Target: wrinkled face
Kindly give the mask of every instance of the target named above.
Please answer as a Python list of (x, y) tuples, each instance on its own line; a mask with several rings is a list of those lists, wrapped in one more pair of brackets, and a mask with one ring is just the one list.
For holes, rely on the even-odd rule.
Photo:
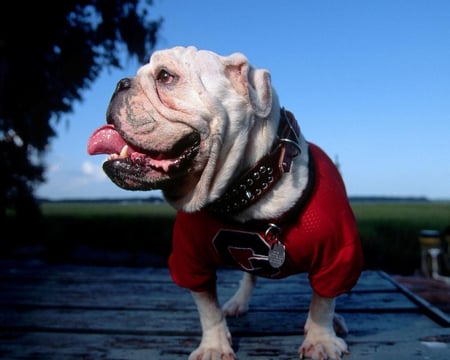
[(136, 76), (120, 80), (114, 92), (107, 110), (107, 124), (96, 130), (88, 141), (88, 154), (110, 154), (103, 166), (105, 172), (116, 185), (128, 190), (141, 190), (162, 189), (168, 197), (175, 199), (184, 197), (195, 192), (199, 184), (210, 187), (217, 169), (229, 161), (227, 151), (236, 147), (244, 147), (256, 116), (267, 117), (271, 109), (272, 96), (269, 75), (266, 70), (253, 70), (243, 55), (238, 53), (225, 58), (208, 51), (200, 51), (193, 47), (177, 47), (170, 49), (153, 53), (149, 63), (139, 69)]

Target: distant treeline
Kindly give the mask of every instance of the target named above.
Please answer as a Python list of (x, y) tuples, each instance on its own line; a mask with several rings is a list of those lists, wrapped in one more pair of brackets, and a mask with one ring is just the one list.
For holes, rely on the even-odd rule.
[(428, 198), (424, 197), (400, 197), (380, 196), (350, 196), (349, 199), (352, 202), (407, 202), (415, 202), (413, 203), (422, 202), (427, 202), (431, 201)]
[[(68, 203), (163, 203), (166, 201), (160, 196), (151, 196), (147, 198), (138, 198), (134, 197), (126, 198), (103, 198), (81, 199), (62, 199), (54, 200), (42, 198), (38, 200), (41, 203), (52, 202), (59, 203), (57, 202)], [(425, 202), (431, 201), (425, 197), (403, 197), (381, 196), (350, 196), (349, 199), (352, 202), (379, 202), (384, 203), (407, 202), (412, 202), (416, 203)]]
[(42, 198), (38, 199), (38, 203), (115, 203), (113, 204), (122, 203), (165, 203), (165, 201), (162, 197), (158, 196), (151, 196), (147, 198), (138, 198), (134, 197), (126, 198), (103, 198), (81, 199), (83, 198), (78, 199), (74, 198), (68, 199), (61, 199), (55, 200)]

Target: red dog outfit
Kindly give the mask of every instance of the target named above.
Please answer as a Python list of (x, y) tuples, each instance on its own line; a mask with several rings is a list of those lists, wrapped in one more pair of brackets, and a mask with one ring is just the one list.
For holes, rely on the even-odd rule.
[(363, 260), (361, 245), (353, 212), (348, 201), (345, 186), (339, 173), (332, 161), (318, 146), (309, 143), (310, 153), (315, 169), (315, 179), (309, 199), (297, 216), (296, 220), (284, 225), (279, 239), (286, 249), (286, 260), (280, 268), (274, 268), (269, 264), (268, 255), (270, 246), (265, 239), (264, 232), (247, 228), (245, 224), (228, 223), (213, 216), (205, 210), (193, 213), (178, 212), (174, 227), (172, 252), (169, 259), (169, 265), (173, 281), (180, 286), (195, 291), (203, 291), (215, 286), (217, 267), (232, 264), (258, 276), (273, 278), (280, 278), (303, 272), (308, 272), (312, 289), (321, 296), (332, 298), (349, 291), (356, 283), (362, 270)]

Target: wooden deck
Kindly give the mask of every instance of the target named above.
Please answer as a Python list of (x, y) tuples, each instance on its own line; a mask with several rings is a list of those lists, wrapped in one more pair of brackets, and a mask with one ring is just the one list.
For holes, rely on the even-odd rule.
[[(70, 359), (147, 360), (164, 359), (168, 360), (187, 359), (188, 355), (199, 343), (201, 334), (198, 316), (189, 292), (174, 285), (166, 268), (136, 268), (33, 264), (0, 262), (0, 359)], [(346, 338), (351, 354), (343, 359), (450, 359), (450, 321), (442, 312), (415, 297), (383, 272), (365, 271), (353, 292), (338, 299), (337, 309), (346, 319), (350, 332)], [(310, 291), (305, 274), (277, 281), (261, 279), (255, 291), (250, 311), (246, 316), (228, 320), (233, 336), (233, 346), (239, 359), (297, 359), (297, 351), (302, 339), (302, 329), (309, 303)], [(220, 298), (223, 302), (234, 292), (242, 273), (232, 270), (223, 270), (218, 273)]]

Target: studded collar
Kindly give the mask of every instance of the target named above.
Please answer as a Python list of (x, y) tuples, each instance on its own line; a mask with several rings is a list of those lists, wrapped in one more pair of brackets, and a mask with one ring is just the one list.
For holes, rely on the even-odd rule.
[(294, 158), (300, 154), (301, 150), (298, 141), (300, 130), (298, 125), (292, 113), (282, 108), (281, 110), (280, 121), (276, 139), (270, 152), (264, 156), (250, 169), (246, 171), (231, 184), (222, 196), (207, 206), (207, 210), (215, 215), (230, 216), (240, 212), (254, 204), (272, 189), (285, 172), (289, 172)]

